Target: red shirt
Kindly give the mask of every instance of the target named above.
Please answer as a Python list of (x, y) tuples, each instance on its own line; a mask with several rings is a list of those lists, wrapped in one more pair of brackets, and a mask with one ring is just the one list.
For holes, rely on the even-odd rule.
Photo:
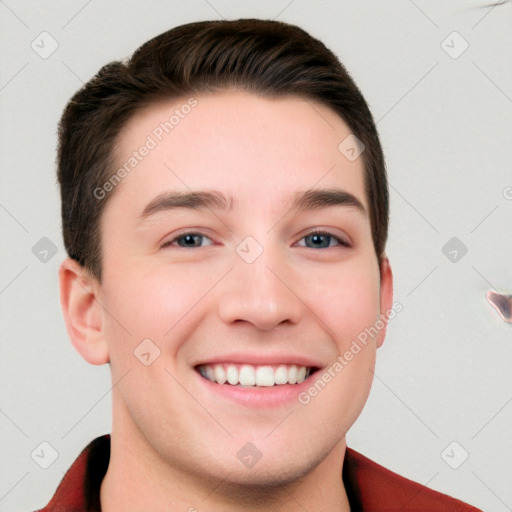
[[(444, 494), (432, 490), (392, 472), (351, 449), (347, 447), (342, 476), (352, 512), (482, 512), (482, 511)], [(81, 453), (64, 476), (49, 504), (38, 512), (101, 512), (100, 501), (100, 486), (108, 467), (110, 456), (110, 435), (106, 434), (92, 441)]]

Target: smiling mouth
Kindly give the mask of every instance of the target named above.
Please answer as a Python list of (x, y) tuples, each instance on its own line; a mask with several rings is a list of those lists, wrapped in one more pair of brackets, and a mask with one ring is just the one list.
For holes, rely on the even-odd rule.
[(300, 384), (304, 381), (317, 370), (316, 368), (292, 364), (269, 365), (229, 364), (216, 364), (210, 365), (205, 364), (199, 365), (195, 368), (201, 376), (210, 381), (217, 384), (244, 387), (268, 387), (284, 385), (291, 385)]

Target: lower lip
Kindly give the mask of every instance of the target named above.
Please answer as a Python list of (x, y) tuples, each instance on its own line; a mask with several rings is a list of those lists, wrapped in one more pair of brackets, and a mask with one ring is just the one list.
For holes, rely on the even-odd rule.
[(288, 384), (263, 387), (241, 387), (236, 385), (220, 384), (210, 381), (196, 372), (198, 377), (202, 383), (209, 391), (225, 398), (243, 405), (260, 408), (271, 408), (297, 402), (299, 393), (305, 391), (311, 384), (311, 380), (317, 372), (310, 375), (306, 380), (299, 384)]

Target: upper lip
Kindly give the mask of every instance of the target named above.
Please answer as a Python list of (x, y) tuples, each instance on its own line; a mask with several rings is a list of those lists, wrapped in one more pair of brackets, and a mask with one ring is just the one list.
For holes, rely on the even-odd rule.
[(205, 358), (193, 365), (198, 366), (222, 364), (248, 364), (253, 366), (276, 365), (291, 365), (304, 366), (310, 368), (320, 368), (324, 367), (321, 363), (307, 356), (296, 354), (252, 354), (230, 353), (232, 354), (217, 355), (209, 358)]

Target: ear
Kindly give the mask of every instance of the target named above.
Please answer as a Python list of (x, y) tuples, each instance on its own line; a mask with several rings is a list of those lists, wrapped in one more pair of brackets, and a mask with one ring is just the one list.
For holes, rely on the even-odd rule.
[(103, 333), (103, 313), (102, 308), (97, 298), (100, 286), (98, 280), (90, 275), (88, 271), (73, 259), (67, 258), (61, 265), (59, 269), (60, 301), (68, 335), (74, 347), (87, 362), (94, 365), (101, 365), (109, 362), (108, 348)]
[(377, 338), (377, 349), (383, 344), (386, 335), (389, 313), (392, 308), (393, 302), (393, 277), (391, 267), (388, 258), (384, 255), (380, 260), (380, 312), (381, 316), (380, 317), (384, 323), (383, 328), (379, 330)]

